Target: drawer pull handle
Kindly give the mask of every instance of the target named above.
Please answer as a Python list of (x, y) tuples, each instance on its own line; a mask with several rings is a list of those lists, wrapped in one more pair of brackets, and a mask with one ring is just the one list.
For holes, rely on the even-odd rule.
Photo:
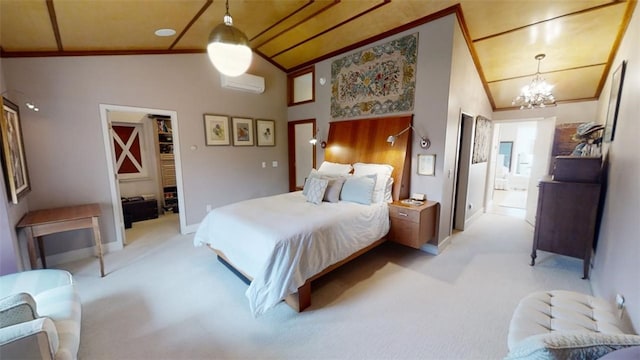
[(406, 213), (398, 212), (398, 215), (406, 217), (409, 215)]

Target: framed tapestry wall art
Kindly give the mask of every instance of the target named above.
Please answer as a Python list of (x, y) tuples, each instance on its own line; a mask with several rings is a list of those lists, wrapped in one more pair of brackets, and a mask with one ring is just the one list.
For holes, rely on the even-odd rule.
[(20, 119), (19, 110), (18, 106), (6, 99), (2, 97), (2, 116), (0, 119), (1, 141), (0, 146), (2, 163), (8, 195), (8, 199), (14, 204), (18, 204), (20, 198), (30, 191), (30, 184), (29, 180)]
[(487, 162), (488, 161), (490, 145), (491, 135), (491, 129), (492, 125), (490, 120), (482, 116), (477, 116), (476, 121), (474, 135), (473, 147), (472, 164)]
[(335, 119), (369, 115), (412, 111), (414, 106), (417, 60), (418, 32), (347, 56), (334, 61), (331, 66), (332, 85), (331, 108), (331, 117)]

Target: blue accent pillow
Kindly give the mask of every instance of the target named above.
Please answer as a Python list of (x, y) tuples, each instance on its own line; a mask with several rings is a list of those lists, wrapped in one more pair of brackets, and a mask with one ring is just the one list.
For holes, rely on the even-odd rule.
[(377, 175), (376, 174), (359, 177), (348, 177), (342, 188), (340, 199), (346, 201), (369, 205), (371, 204), (373, 191), (376, 181)]

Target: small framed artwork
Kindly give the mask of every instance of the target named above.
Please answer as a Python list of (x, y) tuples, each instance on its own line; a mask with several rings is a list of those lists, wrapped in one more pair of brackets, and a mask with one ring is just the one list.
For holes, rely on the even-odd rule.
[(232, 120), (233, 142), (233, 146), (254, 146), (253, 120), (249, 118), (233, 117)]
[(418, 174), (428, 176), (435, 176), (435, 168), (436, 154), (418, 154)]
[(23, 140), (18, 106), (6, 99), (2, 97), (2, 116), (0, 119), (0, 130), (1, 135), (0, 150), (3, 169), (9, 199), (14, 204), (18, 204), (20, 198), (30, 191), (30, 183), (29, 179)]
[(207, 146), (213, 146), (230, 145), (229, 117), (222, 115), (204, 114), (205, 137), (205, 141)]
[(266, 120), (256, 119), (256, 132), (257, 146), (275, 146), (275, 120)]
[(615, 133), (616, 123), (618, 115), (620, 98), (621, 97), (627, 61), (625, 59), (614, 72), (612, 76), (611, 88), (606, 119), (606, 123), (603, 137), (603, 141), (608, 142), (613, 141)]

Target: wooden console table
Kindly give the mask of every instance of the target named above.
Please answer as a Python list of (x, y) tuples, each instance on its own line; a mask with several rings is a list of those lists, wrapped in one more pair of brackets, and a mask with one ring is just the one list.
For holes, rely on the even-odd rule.
[(42, 236), (55, 233), (86, 228), (92, 228), (95, 242), (98, 252), (101, 276), (104, 277), (104, 270), (103, 255), (99, 224), (99, 218), (101, 211), (98, 204), (81, 205), (32, 211), (26, 214), (17, 225), (18, 228), (24, 228), (27, 235), (29, 258), (32, 270), (37, 266), (34, 238), (38, 240), (39, 250), (43, 268), (46, 268), (46, 263)]

